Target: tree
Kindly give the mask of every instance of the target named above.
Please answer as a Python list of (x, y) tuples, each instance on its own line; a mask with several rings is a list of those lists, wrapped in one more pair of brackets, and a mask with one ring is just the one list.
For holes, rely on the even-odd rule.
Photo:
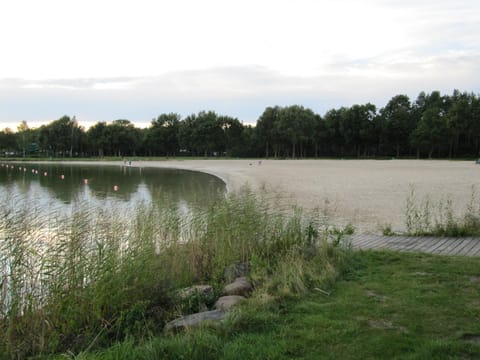
[(344, 118), (347, 108), (343, 107), (339, 109), (332, 109), (327, 112), (324, 116), (328, 152), (327, 154), (331, 156), (344, 156), (345, 141), (341, 130), (342, 126), (342, 119)]
[(71, 158), (75, 152), (80, 152), (80, 141), (83, 137), (84, 129), (77, 124), (75, 117), (71, 118), (65, 115), (59, 119), (51, 122), (47, 125), (41, 127), (39, 131), (39, 141), (42, 147), (47, 150), (48, 154), (51, 150), (56, 157), (59, 153), (64, 157), (67, 153)]
[(325, 121), (324, 121), (320, 115), (316, 114), (315, 113), (314, 124), (313, 142), (314, 144), (314, 157), (318, 158), (319, 154), (319, 148), (322, 144), (324, 147), (327, 139), (327, 129)]
[(120, 119), (114, 121), (106, 126), (105, 133), (106, 137), (110, 145), (110, 154), (114, 156), (136, 156), (136, 151), (140, 145), (140, 131), (128, 120)]
[(365, 153), (367, 152), (368, 144), (372, 130), (373, 120), (376, 114), (376, 107), (372, 104), (368, 103), (364, 105), (355, 105), (343, 112), (341, 119), (341, 130), (344, 140), (345, 146), (347, 147), (350, 154), (359, 157), (362, 151)]
[(435, 149), (440, 149), (440, 147), (447, 137), (447, 123), (444, 111), (438, 107), (433, 106), (430, 107), (424, 112), (420, 121), (416, 128), (411, 135), (411, 142), (417, 149), (417, 157), (420, 157), (420, 153), (422, 149), (426, 149), (428, 152), (428, 158), (432, 158), (433, 153)]
[(309, 142), (313, 142), (313, 138), (315, 125), (315, 115), (312, 110), (306, 109), (302, 106), (296, 105), (282, 108), (279, 113), (279, 118), (274, 127), (275, 130), (282, 142), (291, 146), (291, 158), (297, 158), (297, 147), (300, 147), (300, 154), (304, 156), (304, 148)]
[(238, 156), (242, 151), (242, 136), (244, 129), (243, 125), (238, 119), (227, 116), (218, 116), (218, 122), (223, 131), (224, 143), (225, 145), (223, 150), (224, 150), (227, 156)]
[[(273, 107), (267, 107), (262, 114), (258, 120), (255, 128), (257, 135), (259, 141), (263, 142), (265, 149), (265, 157), (268, 158), (269, 156), (269, 151), (273, 144), (275, 147), (278, 143), (275, 131), (275, 125), (279, 119), (279, 115), (281, 108), (277, 106)], [(279, 149), (274, 149), (275, 153), (274, 157), (277, 157), (277, 150)]]
[(31, 131), (26, 121), (22, 121), (18, 126), (17, 129), (17, 133), (18, 143), (21, 150), (22, 148), (22, 155), (24, 158), (26, 157), (27, 147), (30, 142), (31, 138)]
[(382, 117), (384, 118), (385, 132), (385, 138), (389, 143), (394, 145), (394, 152), (398, 158), (402, 153), (406, 153), (409, 145), (409, 136), (415, 127), (415, 123), (413, 120), (411, 112), (412, 111), (409, 97), (405, 95), (397, 95), (392, 98), (380, 112)]
[[(468, 130), (472, 121), (472, 109), (473, 99), (466, 93), (461, 93), (457, 90), (455, 90), (452, 97), (449, 100), (449, 106), (446, 117), (449, 139), (449, 157), (456, 157), (458, 153), (460, 144), (460, 139), (463, 139), (464, 148), (470, 141), (470, 135)], [(469, 152), (466, 148), (465, 151)]]
[(109, 145), (109, 140), (107, 130), (107, 122), (98, 122), (88, 129), (87, 134), (87, 140), (91, 151), (98, 154), (99, 157), (104, 157), (106, 149), (108, 149)]
[(181, 118), (180, 114), (171, 113), (169, 114), (162, 114), (157, 117), (157, 119), (152, 120), (150, 128), (148, 129), (146, 141), (148, 151), (152, 152), (156, 155), (175, 155), (179, 150), (179, 141), (178, 136)]
[(17, 144), (16, 140), (15, 135), (11, 129), (9, 128), (5, 128), (4, 130), (0, 132), (0, 150), (4, 152), (4, 153), (8, 153), (12, 152), (17, 148)]
[(216, 113), (212, 111), (202, 111), (197, 114), (199, 115), (192, 114), (186, 118), (180, 128), (179, 138), (181, 146), (192, 153), (198, 155), (202, 153), (204, 157), (211, 155), (217, 155), (224, 152), (226, 144), (225, 135), (224, 131)]

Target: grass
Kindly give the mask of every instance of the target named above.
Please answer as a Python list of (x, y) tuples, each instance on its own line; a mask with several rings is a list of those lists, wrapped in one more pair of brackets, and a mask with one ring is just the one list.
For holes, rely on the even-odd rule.
[[(250, 277), (260, 297), (282, 299), (319, 287), (332, 286), (347, 255), (340, 245), (341, 232), (335, 231), (336, 241), (328, 243), (330, 232), (319, 215), (305, 214), (298, 208), (280, 209), (244, 189), (210, 205), (207, 210), (193, 209), (188, 216), (181, 216), (175, 205), (165, 200), (159, 205), (141, 206), (126, 218), (116, 211), (101, 212), (79, 203), (71, 214), (42, 213), (33, 204), (17, 199), (2, 199), (5, 205), (0, 210), (0, 358), (22, 359), (31, 356), (48, 356), (57, 353), (75, 354), (109, 347), (119, 342), (133, 346), (162, 334), (165, 323), (189, 309), (177, 301), (174, 293), (180, 288), (194, 284), (211, 283), (218, 295), (223, 286), (223, 269), (230, 264), (248, 261), (251, 265)], [(180, 350), (205, 346), (210, 347), (209, 341), (195, 338), (192, 344)]]
[(225, 323), (219, 326), (208, 326), (182, 334), (156, 337), (137, 345), (131, 338), (104, 351), (80, 353), (75, 359), (277, 359), (471, 359), (480, 357), (480, 294), (479, 259), (368, 251), (354, 253), (340, 280), (330, 288), (331, 294), (314, 290), (300, 296), (294, 295), (288, 298), (266, 299), (265, 294), (257, 293), (250, 302), (233, 313)]
[[(480, 236), (480, 211), (479, 200), (474, 186), (472, 186), (471, 194), (469, 202), (465, 206), (463, 214), (455, 213), (453, 200), (449, 195), (436, 202), (432, 201), (429, 195), (419, 199), (412, 185), (405, 204), (405, 225), (406, 231), (401, 235), (414, 236), (428, 236), (455, 237)], [(389, 224), (384, 224), (380, 229), (384, 236), (396, 235)]]

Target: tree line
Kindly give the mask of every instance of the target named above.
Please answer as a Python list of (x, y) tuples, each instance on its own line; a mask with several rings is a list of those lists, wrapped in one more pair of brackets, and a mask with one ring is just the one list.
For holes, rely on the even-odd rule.
[(18, 126), (16, 133), (7, 128), (0, 133), (0, 152), (5, 156), (41, 157), (168, 156), (205, 156), (298, 158), (315, 157), (353, 157), (357, 158), (380, 157), (454, 158), (463, 157), (478, 157), (480, 153), (480, 99), (478, 95), (455, 90), (452, 95), (442, 95), (437, 90), (430, 93), (421, 92), (413, 102), (407, 95), (396, 95), (381, 109), (370, 103), (329, 110), (322, 116), (300, 105), (267, 107), (258, 119), (255, 126), (244, 124), (236, 118), (218, 114), (213, 111), (203, 111), (183, 118), (177, 113), (162, 114), (151, 121), (149, 128), (138, 128), (128, 120), (118, 120), (110, 122), (99, 122), (87, 129), (79, 125), (75, 117), (64, 116), (38, 128), (30, 128), (25, 120)]

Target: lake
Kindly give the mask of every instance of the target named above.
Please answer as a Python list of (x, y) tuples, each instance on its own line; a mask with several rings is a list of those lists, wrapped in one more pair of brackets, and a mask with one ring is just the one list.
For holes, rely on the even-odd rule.
[(120, 211), (128, 211), (142, 203), (168, 204), (176, 206), (182, 211), (207, 205), (225, 194), (226, 186), (220, 179), (208, 174), (192, 171), (172, 169), (143, 168), (124, 166), (69, 165), (59, 164), (27, 163), (13, 163), (8, 162), (0, 164), (0, 198), (4, 206), (10, 202), (13, 206), (18, 205), (35, 207), (36, 211), (57, 211), (64, 214), (69, 212), (79, 204), (92, 208), (108, 209), (113, 208)]

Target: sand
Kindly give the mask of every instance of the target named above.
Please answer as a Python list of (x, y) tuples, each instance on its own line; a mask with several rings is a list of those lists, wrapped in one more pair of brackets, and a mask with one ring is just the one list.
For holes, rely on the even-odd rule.
[(255, 191), (270, 194), (280, 194), (286, 203), (291, 204), (295, 203), (308, 210), (318, 208), (323, 212), (328, 210), (332, 223), (339, 225), (351, 223), (361, 232), (378, 233), (383, 226), (388, 224), (395, 230), (402, 231), (405, 227), (405, 210), (406, 200), (413, 186), (419, 199), (429, 196), (433, 203), (450, 198), (453, 202), (455, 211), (462, 213), (470, 201), (472, 193), (472, 186), (478, 186), (480, 182), (480, 166), (473, 161), (384, 160), (264, 160), (258, 160), (205, 160), (133, 161), (132, 166), (190, 169), (209, 173), (217, 176), (226, 182), (229, 191), (235, 191), (247, 184)]

